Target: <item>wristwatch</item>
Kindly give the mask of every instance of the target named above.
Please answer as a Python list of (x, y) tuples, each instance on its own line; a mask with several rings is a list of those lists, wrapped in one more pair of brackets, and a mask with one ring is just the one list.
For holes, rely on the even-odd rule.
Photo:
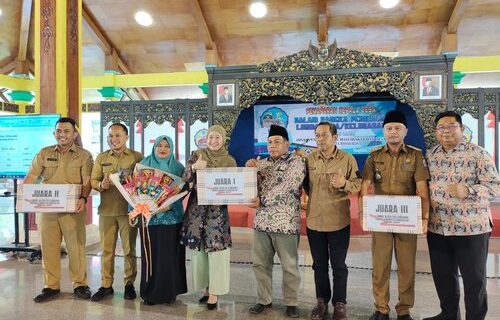
[(86, 204), (87, 202), (87, 197), (83, 196), (80, 196), (79, 200), (80, 199), (84, 199)]

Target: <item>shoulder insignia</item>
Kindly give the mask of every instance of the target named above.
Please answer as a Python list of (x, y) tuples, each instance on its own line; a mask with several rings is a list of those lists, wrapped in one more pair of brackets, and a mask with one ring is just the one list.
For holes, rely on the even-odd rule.
[(422, 152), (422, 149), (416, 147), (411, 145), (406, 145), (408, 148), (418, 151)]
[(370, 153), (373, 153), (382, 149), (384, 146), (382, 145), (383, 146), (379, 146), (374, 148), (370, 150)]

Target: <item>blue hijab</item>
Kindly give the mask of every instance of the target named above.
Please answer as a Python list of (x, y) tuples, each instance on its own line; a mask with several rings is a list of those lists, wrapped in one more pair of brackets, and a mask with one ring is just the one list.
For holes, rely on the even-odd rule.
[[(162, 135), (155, 140), (151, 154), (143, 159), (140, 163), (147, 166), (165, 171), (175, 175), (181, 177), (184, 172), (184, 167), (180, 162), (175, 159), (173, 146), (174, 146), (172, 139), (168, 136)], [(171, 211), (167, 212), (159, 213), (153, 216), (148, 225), (170, 225), (182, 222), (184, 212), (181, 199), (172, 204)], [(170, 155), (165, 159), (158, 158), (156, 155), (155, 150), (158, 145), (162, 140), (166, 140), (171, 150)]]
[[(163, 171), (168, 172), (180, 177), (184, 171), (184, 166), (180, 162), (175, 159), (174, 152), (174, 145), (172, 139), (165, 135), (163, 135), (156, 138), (153, 147), (151, 154), (143, 159), (140, 163), (153, 168), (159, 169)], [(162, 140), (166, 140), (170, 148), (170, 155), (165, 159), (158, 158), (155, 152), (156, 148)]]

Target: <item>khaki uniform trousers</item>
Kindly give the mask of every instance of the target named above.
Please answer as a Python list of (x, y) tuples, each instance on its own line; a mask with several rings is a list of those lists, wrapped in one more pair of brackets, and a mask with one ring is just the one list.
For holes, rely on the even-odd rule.
[(281, 263), (283, 276), (282, 281), (283, 299), (286, 306), (298, 306), (298, 291), (300, 284), (300, 276), (298, 268), (298, 248), (300, 236), (298, 235), (279, 234), (262, 232), (254, 230), (253, 255), (253, 268), (257, 282), (258, 287), (257, 296), (257, 302), (265, 305), (272, 303), (272, 274), (275, 254), (277, 253)]
[(375, 308), (382, 313), (388, 314), (390, 310), (389, 306), (390, 292), (390, 277), (392, 258), (393, 247), (394, 248), (397, 265), (398, 287), (398, 301), (395, 308), (398, 315), (402, 315), (409, 314), (409, 309), (413, 307), (414, 303), (415, 263), (417, 240), (417, 235), (410, 234), (374, 232), (372, 236), (372, 259), (373, 269), (372, 276), (373, 294), (375, 302)]
[(44, 278), (44, 288), (60, 289), (61, 267), (61, 245), (62, 239), (64, 239), (69, 259), (69, 269), (73, 287), (74, 288), (87, 285), (85, 248), (86, 244), (85, 211), (78, 213), (40, 213), (40, 230), (42, 257), (42, 262)]
[(124, 262), (124, 284), (134, 284), (137, 273), (136, 241), (137, 235), (137, 228), (129, 226), (128, 215), (112, 216), (105, 216), (99, 215), (99, 227), (102, 252), (101, 263), (101, 286), (107, 288), (113, 286), (114, 275), (115, 255), (118, 233), (120, 234), (121, 243), (123, 252)]

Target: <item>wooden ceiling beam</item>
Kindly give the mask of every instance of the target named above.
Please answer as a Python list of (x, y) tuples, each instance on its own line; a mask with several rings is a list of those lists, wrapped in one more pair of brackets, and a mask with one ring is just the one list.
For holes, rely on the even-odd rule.
[[(89, 10), (83, 1), (82, 7), (82, 11), (83, 23), (84, 27), (88, 30), (91, 36), (104, 53), (106, 57), (112, 57), (113, 61), (113, 65), (117, 65), (120, 70), (115, 71), (120, 71), (126, 74), (132, 74), (132, 73), (127, 66), (121, 57), (120, 58), (119, 52), (116, 47), (109, 38)], [(150, 100), (149, 96), (143, 88), (134, 88), (138, 93), (144, 100)]]
[(82, 14), (83, 20), (82, 22), (83, 26), (89, 33), (98, 47), (103, 51), (105, 55), (112, 53), (113, 46), (110, 40), (95, 19), (88, 9), (85, 3), (83, 1), (82, 6)]
[(0, 63), (0, 74), (8, 74), (15, 70), (16, 64), (16, 59), (14, 58), (10, 58), (10, 60), (6, 60), (2, 63)]
[(457, 0), (457, 1), (450, 17), (447, 27), (447, 33), (452, 34), (456, 34), (458, 27), (458, 26), (462, 19), (465, 11), (468, 5), (469, 0)]
[[(132, 74), (126, 65), (118, 55), (118, 59), (117, 62), (121, 72), (122, 72), (125, 74)], [(150, 100), (149, 96), (143, 88), (134, 88), (137, 92), (139, 96), (140, 96), (145, 100)]]
[(327, 0), (319, 0), (318, 3), (318, 26), (317, 37), (318, 43), (323, 42), (328, 42), (328, 19), (327, 4)]
[(193, 15), (198, 25), (199, 32), (205, 45), (206, 52), (205, 59), (205, 64), (211, 64), (222, 65), (222, 61), (223, 62), (217, 49), (217, 45), (213, 39), (212, 33), (208, 25), (198, 0), (188, 0)]
[(457, 37), (456, 33), (461, 20), (468, 5), (468, 0), (457, 0), (451, 14), (447, 25), (443, 28), (441, 36), (440, 43), (436, 51), (436, 54), (441, 54), (445, 52), (455, 52), (458, 50), (457, 41)]
[(33, 0), (22, 0), (22, 8), (20, 16), (20, 23), (19, 42), (19, 46), (17, 58), (20, 63), (26, 61), (27, 55), (27, 51), (29, 36), (32, 8)]
[(458, 50), (457, 41), (457, 35), (452, 33), (448, 33), (445, 27), (442, 32), (441, 37), (440, 43), (436, 51), (436, 54), (442, 54), (448, 52), (455, 52)]

